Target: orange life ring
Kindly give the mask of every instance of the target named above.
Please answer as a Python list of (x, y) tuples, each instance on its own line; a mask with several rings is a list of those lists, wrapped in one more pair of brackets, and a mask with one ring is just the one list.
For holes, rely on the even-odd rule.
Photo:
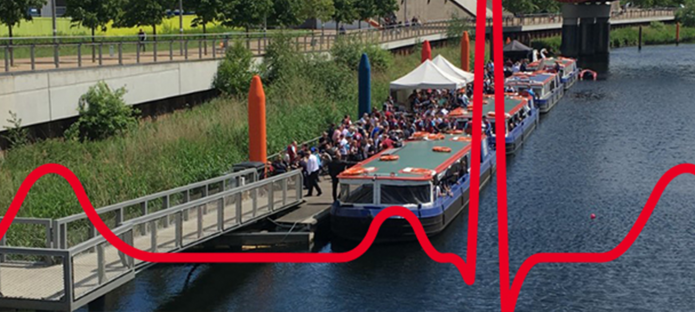
[(353, 168), (349, 168), (344, 171), (343, 174), (348, 175), (360, 175), (366, 172), (366, 171), (364, 168), (360, 167), (351, 167)]
[(454, 137), (453, 136), (452, 141), (467, 142), (470, 142), (471, 140), (472, 139), (468, 137), (456, 136), (458, 137)]
[(399, 156), (397, 155), (383, 155), (380, 157), (380, 161), (395, 161), (399, 159)]
[(448, 147), (437, 146), (433, 147), (433, 149), (434, 152), (446, 153), (450, 153), (452, 150), (452, 149)]
[(432, 174), (432, 170), (428, 169), (420, 168), (412, 168), (410, 172), (412, 173), (419, 174), (426, 174), (430, 175)]
[(428, 140), (442, 140), (446, 137), (442, 134), (430, 134), (427, 136)]

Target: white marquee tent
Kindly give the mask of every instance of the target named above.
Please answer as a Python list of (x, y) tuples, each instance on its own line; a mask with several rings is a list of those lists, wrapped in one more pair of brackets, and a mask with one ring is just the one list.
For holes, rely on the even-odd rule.
[(411, 72), (395, 81), (391, 82), (390, 86), (391, 90), (404, 90), (427, 89), (445, 89), (454, 90), (466, 87), (467, 81), (460, 77), (450, 75), (438, 67), (432, 61), (427, 60)]
[(431, 61), (443, 71), (448, 74), (454, 77), (457, 77), (466, 81), (466, 83), (473, 83), (474, 79), (474, 74), (463, 70), (457, 67), (440, 55), (439, 55)]

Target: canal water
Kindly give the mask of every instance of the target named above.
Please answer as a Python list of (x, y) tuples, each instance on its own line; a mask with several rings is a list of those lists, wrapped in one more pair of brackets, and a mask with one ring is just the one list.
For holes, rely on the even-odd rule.
[[(695, 45), (645, 47), (640, 54), (635, 48), (613, 50), (607, 80), (578, 83), (542, 121), (538, 129), (517, 155), (508, 161), (508, 188), (511, 271), (512, 276), (526, 258), (538, 252), (600, 252), (610, 250), (622, 240), (636, 219), (659, 177), (673, 166), (686, 162), (695, 163)], [(495, 181), (481, 193), (478, 264), (475, 285), (465, 285), (454, 266), (431, 261), (416, 243), (376, 246), (358, 260), (344, 264), (330, 264), (158, 265), (106, 297), (106, 310), (131, 311), (484, 311), (499, 310), (496, 192)], [(603, 264), (544, 264), (534, 267), (523, 284), (516, 311), (693, 311), (695, 307), (695, 177), (683, 176), (674, 180), (664, 194), (641, 236), (626, 254), (614, 262)], [(462, 215), (442, 234), (432, 240), (439, 251), (466, 255), (467, 216)], [(341, 248), (328, 244), (319, 252), (332, 252)]]

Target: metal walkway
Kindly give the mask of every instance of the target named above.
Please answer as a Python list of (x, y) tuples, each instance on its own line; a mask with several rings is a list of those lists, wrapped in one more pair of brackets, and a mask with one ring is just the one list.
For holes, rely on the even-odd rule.
[[(300, 204), (302, 200), (302, 175), (299, 170), (259, 181), (254, 170), (247, 170), (96, 210), (118, 237), (138, 249), (160, 253), (181, 251)], [(46, 233), (46, 247), (40, 248), (0, 246), (0, 307), (6, 308), (72, 311), (91, 302), (132, 279), (140, 271), (151, 265), (123, 254), (96, 233), (84, 213), (58, 220), (38, 219), (16, 219), (13, 224), (28, 224), (40, 228), (41, 233)], [(158, 211), (153, 211), (152, 206), (158, 207)], [(170, 206), (175, 201), (181, 202)]]

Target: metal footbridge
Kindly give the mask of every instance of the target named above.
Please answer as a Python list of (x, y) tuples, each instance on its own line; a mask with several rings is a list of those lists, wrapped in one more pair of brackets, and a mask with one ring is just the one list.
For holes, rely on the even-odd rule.
[[(133, 280), (137, 273), (147, 269), (151, 264), (130, 257), (119, 251), (95, 231), (84, 212), (56, 220), (28, 218), (16, 218), (5, 237), (0, 242), (0, 308), (72, 311), (97, 299), (123, 284)], [(124, 241), (138, 249), (157, 253), (180, 252), (298, 205), (302, 202), (302, 171), (295, 171), (258, 181), (256, 170), (250, 169), (239, 172), (98, 209), (98, 213), (104, 222)], [(16, 246), (6, 238), (20, 227), (29, 227), (40, 239), (42, 246)]]

